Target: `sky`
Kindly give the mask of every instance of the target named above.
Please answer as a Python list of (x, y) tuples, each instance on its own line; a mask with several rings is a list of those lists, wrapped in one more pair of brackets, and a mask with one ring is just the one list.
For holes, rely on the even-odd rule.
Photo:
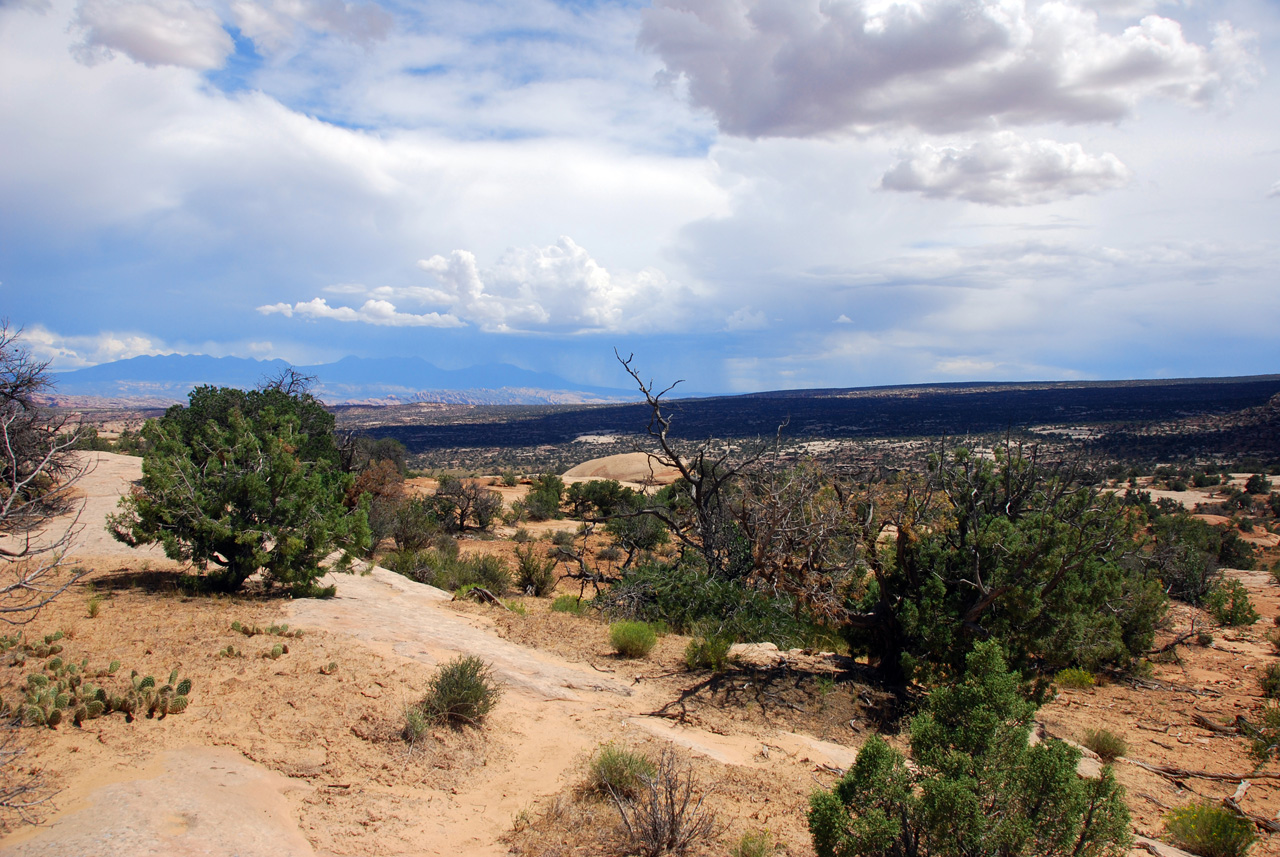
[(0, 0), (0, 309), (31, 351), (61, 371), (151, 353), (231, 355), (316, 364), (347, 357), (421, 356), (447, 369), (503, 361), (589, 385), (628, 386), (613, 353), (633, 354), (642, 376), (700, 393), (960, 381), (1206, 377), (1280, 372), (1280, 8), (1277, 0), (430, 0)]

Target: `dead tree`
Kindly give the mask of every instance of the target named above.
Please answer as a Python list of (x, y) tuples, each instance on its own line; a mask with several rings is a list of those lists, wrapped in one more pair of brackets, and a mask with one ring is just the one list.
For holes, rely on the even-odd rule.
[(658, 451), (644, 450), (652, 463), (676, 469), (682, 478), (683, 489), (673, 506), (652, 504), (631, 514), (651, 515), (661, 520), (682, 545), (701, 554), (711, 574), (720, 576), (740, 577), (750, 572), (750, 557), (734, 514), (734, 486), (741, 476), (751, 470), (769, 452), (770, 444), (760, 441), (743, 450), (735, 450), (732, 444), (709, 439), (691, 444), (679, 444), (670, 436), (674, 413), (662, 399), (683, 381), (678, 380), (658, 392), (652, 381), (644, 381), (633, 366), (634, 354), (624, 360), (615, 350), (615, 356), (636, 383), (651, 411), (646, 431), (658, 447)]
[(50, 387), (47, 362), (35, 360), (19, 342), (20, 332), (12, 330), (7, 322), (0, 322), (0, 623), (22, 624), (33, 618), (39, 610), (78, 579), (81, 572), (60, 574), (68, 548), (79, 529), (77, 505), (73, 497), (74, 484), (86, 471), (87, 461), (74, 453), (81, 427), (66, 416), (55, 415), (39, 403), (38, 396)]

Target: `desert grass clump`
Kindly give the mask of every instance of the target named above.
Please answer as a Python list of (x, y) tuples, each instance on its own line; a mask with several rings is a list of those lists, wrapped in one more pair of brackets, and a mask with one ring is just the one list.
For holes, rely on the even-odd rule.
[(730, 637), (720, 634), (709, 634), (697, 633), (685, 648), (684, 659), (687, 668), (692, 671), (703, 670), (722, 672), (727, 666), (730, 649), (733, 641)]
[(617, 794), (611, 794), (626, 833), (630, 851), (649, 857), (685, 853), (696, 841), (712, 836), (716, 830), (715, 816), (705, 805), (705, 794), (688, 766), (679, 762), (673, 750), (666, 749), (654, 765), (655, 773), (644, 778), (636, 797), (627, 798)]
[(1060, 687), (1074, 689), (1088, 689), (1094, 687), (1096, 683), (1094, 675), (1087, 671), (1076, 668), (1066, 668), (1058, 672), (1054, 678), (1054, 683)]
[(771, 857), (779, 848), (768, 831), (748, 831), (742, 835), (736, 843), (730, 848), (730, 857)]
[(613, 623), (610, 627), (610, 642), (617, 653), (625, 658), (642, 658), (647, 656), (656, 645), (657, 635), (654, 629), (648, 623), (631, 621), (621, 621)]
[(1126, 755), (1128, 749), (1127, 742), (1121, 737), (1106, 729), (1087, 730), (1081, 742), (1083, 746), (1094, 752), (1105, 761), (1113, 761)]
[(406, 712), (405, 739), (412, 743), (432, 725), (479, 726), (495, 706), (501, 695), (501, 688), (490, 667), (479, 657), (461, 655), (440, 667), (429, 681), (426, 695)]
[(554, 612), (566, 613), (578, 616), (586, 615), (588, 608), (587, 602), (584, 601), (578, 596), (566, 594), (556, 597), (551, 606), (551, 610)]
[(550, 595), (557, 583), (555, 572), (556, 562), (555, 558), (539, 554), (533, 545), (516, 546), (515, 555), (517, 560), (516, 579), (516, 588), (525, 594), (540, 597)]
[(652, 761), (641, 753), (608, 742), (598, 747), (590, 762), (587, 783), (588, 790), (605, 796), (616, 795), (631, 800), (637, 795), (646, 779), (656, 775), (656, 769)]
[(1166, 830), (1176, 846), (1201, 857), (1242, 857), (1257, 839), (1253, 823), (1223, 807), (1207, 803), (1194, 803), (1171, 811), (1165, 815)]

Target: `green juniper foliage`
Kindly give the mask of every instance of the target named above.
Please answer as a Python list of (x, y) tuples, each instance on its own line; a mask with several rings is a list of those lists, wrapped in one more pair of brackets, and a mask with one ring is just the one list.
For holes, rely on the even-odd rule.
[(1130, 841), (1129, 816), (1120, 787), (1107, 767), (1099, 780), (1082, 779), (1075, 773), (1080, 751), (1053, 739), (1031, 746), (1027, 743), (1035, 708), (1020, 692), (1017, 676), (1009, 671), (996, 642), (978, 643), (967, 658), (964, 679), (955, 685), (934, 690), (925, 709), (910, 724), (910, 747), (917, 769), (909, 770), (902, 755), (877, 735), (867, 740), (853, 766), (831, 791), (818, 791), (810, 798), (809, 827), (818, 857), (905, 857), (912, 854), (921, 857), (1042, 857), (1099, 857), (1124, 854)]
[(347, 510), (341, 502), (352, 478), (340, 471), (333, 435), (333, 419), (311, 395), (279, 382), (254, 391), (204, 386), (191, 392), (187, 407), (173, 406), (161, 419), (148, 422), (143, 431), (148, 444), (139, 490), (120, 500), (121, 511), (107, 523), (116, 539), (132, 546), (159, 542), (170, 559), (192, 562), (205, 576), (206, 584), (217, 590), (236, 591), (251, 574), (262, 569), (268, 582), (282, 584), (304, 593), (323, 572), (318, 563), (338, 547), (350, 552), (363, 550), (370, 538), (364, 509)]
[(901, 501), (892, 549), (884, 550), (879, 539), (887, 520), (876, 522), (881, 513), (871, 507), (861, 553), (867, 570), (853, 608), (844, 616), (846, 640), (854, 653), (866, 652), (875, 658), (885, 679), (897, 685), (914, 674), (957, 675), (974, 641), (991, 637), (1002, 642), (1014, 666), (1023, 671), (1034, 658), (1053, 668), (1126, 663), (1151, 646), (1155, 626), (1167, 603), (1159, 583), (1134, 559), (1137, 522), (1113, 496), (1099, 493), (1070, 464), (1038, 462), (1035, 453), (1008, 442), (987, 459), (962, 448), (933, 458), (927, 478)]

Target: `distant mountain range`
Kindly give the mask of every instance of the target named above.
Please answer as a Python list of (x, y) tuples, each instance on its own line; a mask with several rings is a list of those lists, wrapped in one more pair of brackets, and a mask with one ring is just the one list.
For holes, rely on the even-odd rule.
[[(455, 370), (443, 369), (421, 358), (369, 358), (347, 357), (334, 363), (293, 367), (316, 378), (312, 391), (328, 404), (399, 404), (425, 401), (470, 404), (580, 404), (633, 401), (638, 395), (629, 390), (581, 385), (552, 374), (527, 370), (508, 364), (488, 364)], [(50, 373), (55, 386), (50, 397), (55, 403), (90, 397), (154, 405), (185, 401), (189, 390), (201, 385), (250, 388), (290, 367), (286, 361), (192, 355), (142, 356), (66, 372)]]

